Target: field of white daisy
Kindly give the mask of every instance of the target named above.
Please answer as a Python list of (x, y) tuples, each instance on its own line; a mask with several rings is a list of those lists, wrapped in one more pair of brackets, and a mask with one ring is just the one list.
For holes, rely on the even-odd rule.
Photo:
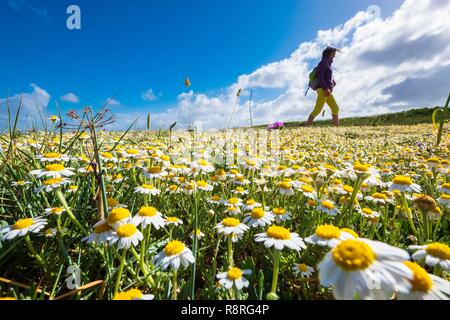
[(143, 131), (109, 132), (97, 127), (104, 115), (85, 114), (71, 131), (56, 117), (51, 118), (49, 130), (20, 132), (14, 128), (0, 136), (0, 298), (27, 299), (131, 300), (136, 299), (252, 299), (448, 299), (450, 294), (450, 208), (450, 137), (444, 134), (438, 147), (432, 125), (265, 130), (241, 129), (222, 131)]

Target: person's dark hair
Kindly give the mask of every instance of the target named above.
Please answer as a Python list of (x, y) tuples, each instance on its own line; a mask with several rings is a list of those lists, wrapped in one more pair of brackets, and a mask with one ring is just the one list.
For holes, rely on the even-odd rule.
[(323, 52), (322, 56), (322, 60), (324, 58), (328, 58), (331, 54), (333, 52), (340, 51), (336, 48), (332, 47), (327, 47)]

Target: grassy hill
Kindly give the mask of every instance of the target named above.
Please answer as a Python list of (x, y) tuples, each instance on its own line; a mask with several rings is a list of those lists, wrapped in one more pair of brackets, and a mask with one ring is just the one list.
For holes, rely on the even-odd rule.
[[(341, 126), (369, 126), (392, 125), (411, 125), (423, 123), (432, 123), (432, 114), (435, 108), (419, 108), (417, 109), (413, 109), (406, 111), (386, 114), (363, 117), (343, 118), (340, 122)], [(332, 124), (331, 120), (319, 120), (315, 122), (315, 126), (331, 126)], [(284, 127), (300, 127), (304, 122), (286, 122)], [(447, 115), (448, 119), (450, 115), (450, 111)], [(262, 128), (267, 126), (261, 125), (263, 126), (257, 126)], [(317, 119), (320, 119), (320, 115)]]

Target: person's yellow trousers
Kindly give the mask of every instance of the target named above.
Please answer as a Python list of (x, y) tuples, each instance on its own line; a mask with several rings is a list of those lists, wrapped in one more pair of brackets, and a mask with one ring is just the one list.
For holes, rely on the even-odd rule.
[(332, 115), (338, 115), (339, 111), (339, 108), (333, 95), (334, 94), (330, 94), (327, 98), (324, 94), (324, 92), (322, 88), (318, 88), (316, 91), (318, 96), (317, 95), (317, 99), (315, 107), (312, 113), (311, 112), (311, 116), (315, 117), (319, 115), (323, 109), (325, 102), (329, 106), (332, 112)]

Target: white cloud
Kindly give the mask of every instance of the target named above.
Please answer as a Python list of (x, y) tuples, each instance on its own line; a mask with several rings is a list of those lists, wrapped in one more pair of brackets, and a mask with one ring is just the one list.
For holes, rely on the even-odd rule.
[(43, 6), (41, 7), (36, 6), (29, 2), (25, 0), (8, 0), (8, 3), (13, 10), (19, 13), (23, 10), (27, 10), (37, 15), (43, 19), (43, 20), (48, 22), (49, 20), (49, 13), (47, 8)]
[(61, 97), (61, 101), (73, 103), (79, 103), (79, 98), (76, 94), (72, 93), (67, 93)]
[(304, 120), (312, 110), (315, 102), (315, 93), (311, 92), (305, 97), (309, 71), (319, 61), (322, 51), (327, 44), (341, 48), (342, 52), (338, 54), (333, 65), (335, 78), (338, 84), (334, 91), (341, 110), (341, 116), (358, 116), (396, 111), (421, 106), (431, 106), (442, 104), (448, 95), (448, 85), (450, 78), (450, 22), (449, 15), (450, 5), (447, 0), (406, 0), (400, 8), (389, 17), (381, 19), (367, 12), (359, 12), (348, 21), (332, 29), (318, 31), (316, 38), (312, 41), (301, 43), (297, 49), (287, 58), (264, 65), (251, 73), (240, 75), (235, 83), (222, 90), (220, 95), (210, 96), (200, 93), (180, 94), (176, 106), (153, 116), (158, 125), (167, 126), (176, 121), (182, 126), (194, 121), (203, 121), (203, 127), (226, 127), (236, 101), (236, 92), (240, 87), (244, 90), (232, 126), (249, 124), (248, 103), (248, 92), (251, 87), (260, 90), (280, 89), (278, 96), (262, 102), (254, 94), (253, 111), (253, 122), (259, 124), (275, 121)]
[(153, 101), (159, 98), (154, 94), (153, 89), (148, 89), (148, 90), (142, 93), (141, 98), (145, 101)]
[(118, 106), (121, 104), (120, 101), (117, 100), (113, 98), (110, 98), (106, 101), (108, 102), (107, 106), (113, 106), (111, 107)]
[(30, 125), (34, 122), (39, 125), (41, 122), (41, 115), (45, 119), (45, 112), (50, 100), (50, 96), (48, 92), (33, 83), (29, 85), (34, 89), (31, 92), (19, 93), (9, 97), (10, 98), (0, 98), (0, 129), (7, 127), (8, 123), (7, 107), (9, 102), (12, 116), (14, 118), (20, 104), (21, 105), (21, 109), (19, 121), (19, 126)]

